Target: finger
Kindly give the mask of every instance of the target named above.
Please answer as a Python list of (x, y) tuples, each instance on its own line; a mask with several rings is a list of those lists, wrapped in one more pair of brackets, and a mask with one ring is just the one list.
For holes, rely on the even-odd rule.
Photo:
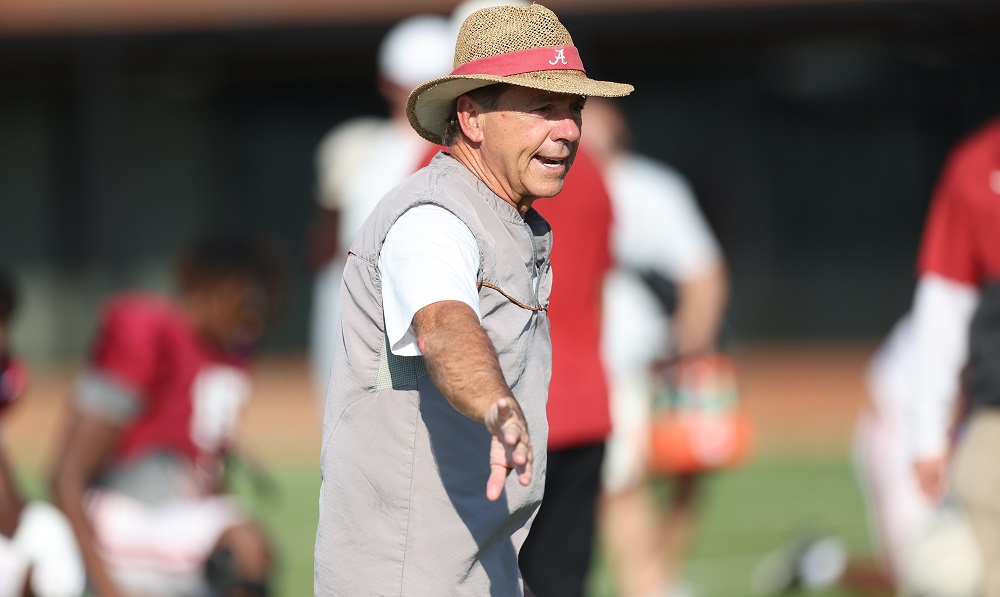
[(513, 446), (508, 447), (510, 461), (516, 466), (522, 467), (528, 463), (532, 457), (530, 445), (525, 441), (518, 440)]
[(501, 465), (491, 465), (491, 473), (487, 483), (486, 493), (488, 500), (495, 501), (499, 498), (503, 490), (506, 478), (510, 471), (510, 469)]
[(527, 442), (529, 438), (524, 420), (512, 410), (509, 418), (502, 420), (501, 427), (503, 431), (503, 440), (506, 445), (512, 447), (516, 446), (520, 442)]
[(517, 474), (519, 483), (523, 486), (526, 486), (530, 484), (533, 474), (532, 459), (529, 458), (527, 462), (522, 466), (516, 467)]
[(516, 449), (516, 448), (522, 441), (522, 432), (519, 426), (511, 424), (513, 425), (506, 425), (504, 429), (504, 443), (508, 446)]

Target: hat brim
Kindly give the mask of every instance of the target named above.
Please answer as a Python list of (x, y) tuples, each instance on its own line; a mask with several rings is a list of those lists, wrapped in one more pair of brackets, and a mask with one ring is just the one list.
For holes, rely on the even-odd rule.
[(409, 122), (420, 136), (436, 144), (441, 144), (443, 131), (456, 98), (473, 90), (497, 83), (502, 83), (565, 94), (601, 97), (621, 97), (630, 94), (635, 88), (630, 85), (587, 78), (583, 72), (575, 70), (547, 70), (503, 77), (483, 74), (450, 75), (430, 80), (415, 88), (408, 97), (406, 112)]

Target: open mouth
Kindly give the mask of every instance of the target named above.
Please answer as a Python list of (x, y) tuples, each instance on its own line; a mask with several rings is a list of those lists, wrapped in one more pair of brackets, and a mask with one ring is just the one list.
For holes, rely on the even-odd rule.
[(566, 158), (560, 159), (552, 158), (541, 156), (536, 156), (536, 160), (537, 160), (544, 166), (548, 168), (560, 168), (566, 165)]

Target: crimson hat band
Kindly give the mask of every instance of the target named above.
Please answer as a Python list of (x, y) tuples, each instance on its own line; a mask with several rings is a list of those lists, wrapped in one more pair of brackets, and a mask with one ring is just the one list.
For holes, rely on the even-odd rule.
[(545, 47), (533, 48), (495, 55), (473, 60), (461, 65), (452, 71), (451, 75), (489, 75), (505, 77), (527, 73), (552, 70), (574, 70), (586, 72), (576, 46), (551, 46)]

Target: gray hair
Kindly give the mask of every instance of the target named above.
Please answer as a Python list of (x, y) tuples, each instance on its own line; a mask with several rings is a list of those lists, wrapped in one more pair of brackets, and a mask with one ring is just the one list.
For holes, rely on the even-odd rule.
[[(514, 86), (506, 83), (496, 83), (473, 90), (463, 95), (468, 95), (473, 102), (483, 110), (494, 110), (499, 104), (500, 99), (505, 92)], [(462, 133), (460, 124), (457, 115), (457, 105), (458, 97), (452, 104), (451, 114), (446, 122), (441, 136), (443, 145), (452, 146)]]

